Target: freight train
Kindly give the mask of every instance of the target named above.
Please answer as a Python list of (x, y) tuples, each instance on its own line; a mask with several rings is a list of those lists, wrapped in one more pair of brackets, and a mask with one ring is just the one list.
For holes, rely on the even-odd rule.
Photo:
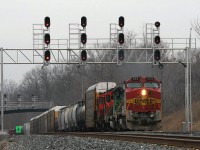
[(152, 130), (159, 127), (161, 122), (161, 82), (153, 77), (133, 77), (123, 82), (120, 86), (113, 82), (101, 82), (94, 85), (88, 88), (85, 94), (85, 99), (77, 101), (69, 106), (57, 106), (45, 112), (40, 115), (35, 117), (30, 120), (30, 133), (32, 134), (52, 132), (61, 131), (103, 131), (136, 130)]

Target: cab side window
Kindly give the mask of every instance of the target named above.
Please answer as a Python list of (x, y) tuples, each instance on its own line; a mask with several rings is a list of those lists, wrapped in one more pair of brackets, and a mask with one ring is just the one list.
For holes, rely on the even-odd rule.
[(109, 102), (111, 101), (110, 95), (106, 95), (106, 101)]

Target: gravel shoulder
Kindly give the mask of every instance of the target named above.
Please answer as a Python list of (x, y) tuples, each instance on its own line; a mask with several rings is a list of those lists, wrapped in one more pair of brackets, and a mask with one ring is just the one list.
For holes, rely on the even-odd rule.
[(0, 139), (0, 150), (183, 150), (187, 148), (178, 148), (170, 146), (165, 145), (147, 144), (143, 143), (127, 142), (115, 140), (106, 140), (94, 138), (86, 137), (78, 137), (63, 135), (20, 135), (16, 136), (1, 136)]

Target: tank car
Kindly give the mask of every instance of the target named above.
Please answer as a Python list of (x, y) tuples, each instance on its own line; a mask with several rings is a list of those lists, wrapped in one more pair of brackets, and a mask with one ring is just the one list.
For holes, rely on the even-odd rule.
[(65, 131), (66, 126), (65, 123), (65, 112), (67, 108), (68, 107), (65, 107), (61, 108), (58, 112), (58, 130), (61, 131)]
[(84, 131), (85, 129), (85, 102), (83, 101), (78, 101), (75, 108), (76, 108), (73, 113), (74, 121), (76, 120), (75, 125), (75, 130), (78, 131)]
[(77, 101), (76, 103), (72, 104), (71, 105), (60, 110), (58, 114), (59, 122), (59, 130), (62, 131), (81, 131), (85, 129), (85, 108), (84, 101)]
[(77, 101), (77, 103), (73, 106), (72, 113), (73, 130), (76, 131), (81, 131), (84, 127), (84, 122), (83, 118), (84, 120), (84, 115), (82, 115), (86, 112), (83, 110), (83, 103), (85, 102), (81, 101)]

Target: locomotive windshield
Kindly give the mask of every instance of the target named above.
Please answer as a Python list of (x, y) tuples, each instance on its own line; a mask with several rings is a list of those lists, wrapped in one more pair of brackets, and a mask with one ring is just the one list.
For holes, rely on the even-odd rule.
[(130, 88), (141, 88), (142, 87), (142, 83), (137, 82), (139, 83), (136, 82), (132, 83), (134, 82), (130, 83), (127, 83), (127, 87)]
[(159, 87), (157, 82), (145, 82), (144, 85), (144, 87), (149, 88), (158, 88)]

